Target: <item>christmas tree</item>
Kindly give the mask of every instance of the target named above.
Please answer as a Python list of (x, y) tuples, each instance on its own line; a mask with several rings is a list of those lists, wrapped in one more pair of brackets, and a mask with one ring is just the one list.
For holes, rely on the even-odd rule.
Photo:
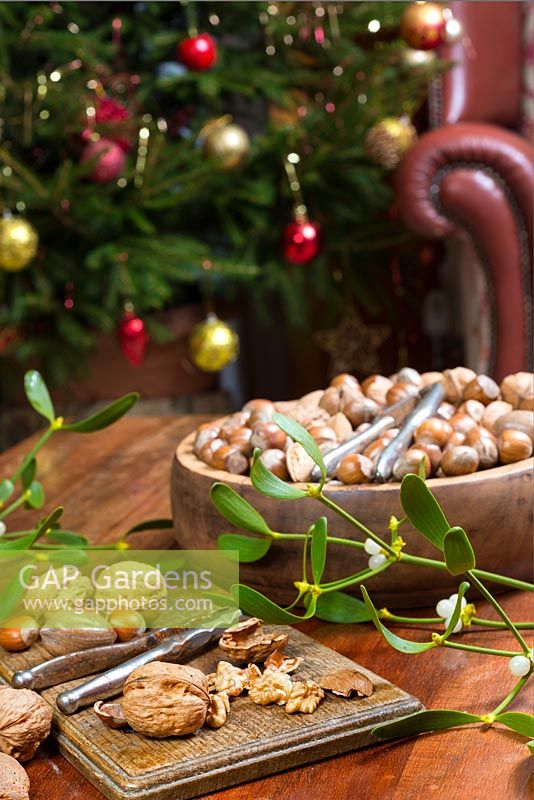
[(97, 331), (119, 332), (126, 357), (140, 363), (148, 336), (163, 340), (170, 334), (150, 318), (154, 310), (178, 305), (207, 292), (211, 298), (246, 294), (261, 310), (264, 296), (279, 298), (291, 325), (305, 324), (316, 305), (329, 310), (322, 322), (337, 322), (351, 297), (361, 306), (379, 303), (392, 254), (411, 241), (408, 233), (390, 212), (392, 194), (386, 168), (393, 167), (415, 136), (409, 121), (420, 108), (437, 63), (422, 51), (411, 51), (398, 35), (398, 23), (406, 4), (393, 2), (317, 3), (27, 3), (0, 3), (0, 80), (1, 102), (0, 183), (4, 217), (0, 223), (0, 360), (4, 376), (14, 363), (38, 365), (50, 382), (64, 382), (82, 366)]

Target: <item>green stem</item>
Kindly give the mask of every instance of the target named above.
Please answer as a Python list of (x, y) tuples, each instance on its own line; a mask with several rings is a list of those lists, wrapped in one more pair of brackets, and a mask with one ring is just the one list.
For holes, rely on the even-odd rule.
[(45, 432), (30, 451), (24, 458), (19, 466), (13, 475), (11, 479), (13, 483), (18, 479), (26, 467), (57, 429), (52, 424)]
[(476, 587), (484, 597), (501, 617), (516, 639), (527, 656), (530, 654), (530, 649), (526, 642), (504, 610), (497, 601), (486, 588), (471, 570), (466, 573), (469, 580), (471, 580)]
[[(494, 573), (476, 569), (470, 570), (470, 574), (490, 581), (496, 583), (527, 591), (534, 591), (534, 585), (523, 581)], [(447, 571), (447, 567), (445, 562), (412, 555), (401, 551), (399, 560), (408, 563), (437, 568), (443, 571)]]
[[(471, 620), (472, 624), (479, 625), (483, 627), (498, 629), (508, 628), (505, 622), (501, 622), (493, 620), (483, 619), (476, 617), (472, 617)], [(516, 629), (534, 629), (534, 622), (515, 622)]]
[(520, 678), (520, 679), (509, 694), (506, 697), (491, 713), (493, 715), (497, 715), (501, 713), (512, 701), (521, 690), (526, 683), (532, 675), (532, 669), (528, 674)]
[(326, 497), (322, 493), (316, 497), (322, 504), (334, 511), (352, 525), (357, 528), (369, 538), (376, 542), (383, 550), (396, 559), (397, 555), (396, 551), (388, 544), (369, 529), (364, 524), (360, 522), (338, 505)]
[(474, 652), (511, 658), (519, 654), (514, 652), (482, 647), (457, 643), (446, 640), (442, 642), (442, 646), (452, 649), (460, 650), (470, 652)]
[(321, 593), (325, 594), (362, 583), (366, 579), (378, 574), (391, 566), (392, 562), (388, 561), (379, 567), (372, 569), (368, 569), (339, 581), (321, 585)]
[[(338, 544), (363, 550), (364, 548), (364, 543), (359, 541), (346, 539), (338, 537), (327, 536), (327, 544)], [(305, 540), (309, 534), (297, 534), (274, 532), (272, 534), (272, 538), (276, 540)]]
[(0, 514), (0, 521), (6, 517), (27, 500), (28, 496), (25, 491), (20, 497), (4, 509)]

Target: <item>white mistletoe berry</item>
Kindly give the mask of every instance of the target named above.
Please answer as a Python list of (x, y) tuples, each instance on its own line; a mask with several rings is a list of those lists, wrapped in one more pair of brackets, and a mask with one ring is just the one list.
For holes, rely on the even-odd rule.
[(386, 555), (382, 553), (378, 553), (371, 556), (368, 561), (368, 565), (370, 569), (375, 569), (381, 566), (386, 563), (387, 559)]
[(367, 554), (371, 555), (376, 555), (380, 554), (381, 550), (380, 545), (370, 538), (366, 538), (364, 545), (364, 549)]
[(511, 673), (517, 677), (522, 677), (526, 675), (530, 670), (532, 665), (530, 659), (523, 655), (518, 655), (511, 658), (508, 665)]

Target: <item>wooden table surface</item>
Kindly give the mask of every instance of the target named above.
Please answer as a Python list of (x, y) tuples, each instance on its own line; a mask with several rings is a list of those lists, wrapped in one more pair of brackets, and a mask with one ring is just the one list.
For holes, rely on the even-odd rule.
[[(532, 762), (523, 738), (505, 729), (464, 728), (400, 742), (383, 744), (210, 795), (210, 800), (331, 800), (429, 800), (517, 800), (533, 795)], [(126, 418), (105, 431), (92, 435), (56, 434), (39, 456), (39, 475), (47, 492), (46, 512), (59, 503), (65, 504), (64, 526), (87, 534), (93, 542), (111, 542), (133, 524), (147, 518), (169, 516), (169, 471), (176, 443), (202, 420), (197, 417), (174, 418)], [(418, 698), (429, 708), (451, 708), (480, 713), (490, 712), (512, 687), (513, 681), (504, 658), (439, 649), (418, 655), (403, 655), (390, 648), (371, 625), (336, 625), (313, 621), (298, 626), (316, 639), (393, 681)], [(32, 782), (31, 800), (101, 800), (102, 795), (60, 756), (50, 741), (27, 767)], [(510, 592), (501, 602), (517, 621), (533, 617), (532, 596)], [(508, 649), (512, 644), (508, 632), (483, 631), (465, 633), (468, 643)], [(28, 440), (0, 456), (0, 477), (9, 476), (28, 446)], [(39, 517), (43, 512), (16, 511), (8, 525), (28, 528), (28, 516)], [(533, 711), (533, 690), (518, 697), (511, 710)], [(428, 631), (395, 629), (415, 639), (428, 637)], [(173, 541), (168, 532), (157, 534), (158, 546), (163, 547)], [(491, 616), (482, 603), (477, 603), (479, 616)], [(503, 530), (503, 548), (507, 539)]]

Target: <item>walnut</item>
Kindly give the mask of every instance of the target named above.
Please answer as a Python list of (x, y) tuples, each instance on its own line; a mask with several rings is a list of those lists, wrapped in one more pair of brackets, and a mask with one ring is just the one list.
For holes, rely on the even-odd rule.
[(17, 690), (1, 685), (0, 690), (0, 751), (15, 758), (20, 761), (25, 761), (31, 759), (42, 741), (47, 738), (50, 733), (52, 718), (52, 709), (36, 692), (27, 689)]
[(295, 671), (299, 667), (303, 660), (301, 657), (290, 658), (286, 657), (278, 650), (273, 651), (264, 662), (264, 667), (271, 670), (289, 674)]
[(233, 665), (226, 661), (218, 661), (216, 672), (208, 675), (208, 683), (210, 691), (218, 692), (225, 692), (230, 696), (238, 696), (249, 686), (249, 672), (245, 669), (240, 668)]
[(233, 627), (225, 630), (219, 642), (219, 647), (233, 662), (245, 664), (253, 662), (262, 661), (274, 650), (283, 650), (288, 640), (288, 634), (264, 633), (261, 620), (253, 617)]
[(152, 662), (133, 671), (124, 685), (122, 707), (127, 721), (135, 731), (156, 738), (182, 735), (195, 732), (204, 724), (209, 706), (208, 681), (204, 673), (192, 667), (168, 663)]
[(292, 684), (290, 693), (286, 704), (285, 711), (289, 714), (297, 712), (306, 713), (313, 713), (316, 709), (321, 701), (324, 697), (324, 690), (314, 681), (308, 680), (306, 681), (297, 681)]
[(230, 705), (228, 695), (226, 692), (221, 692), (210, 696), (210, 702), (206, 719), (206, 724), (213, 728), (220, 728), (225, 723), (230, 710)]
[(0, 754), (0, 800), (29, 800), (29, 793), (30, 783), (29, 778), (25, 770), (15, 759), (8, 755)]
[(273, 703), (280, 705), (284, 705), (287, 701), (291, 690), (292, 684), (290, 676), (282, 672), (266, 669), (263, 673), (251, 681), (249, 687), (249, 697), (255, 703), (261, 705), (267, 705)]
[(360, 697), (364, 696), (366, 697), (371, 695), (373, 691), (373, 685), (371, 681), (367, 676), (355, 669), (347, 668), (343, 668), (325, 675), (319, 680), (319, 685), (324, 689), (328, 690), (337, 695), (345, 697), (349, 697), (354, 692)]

